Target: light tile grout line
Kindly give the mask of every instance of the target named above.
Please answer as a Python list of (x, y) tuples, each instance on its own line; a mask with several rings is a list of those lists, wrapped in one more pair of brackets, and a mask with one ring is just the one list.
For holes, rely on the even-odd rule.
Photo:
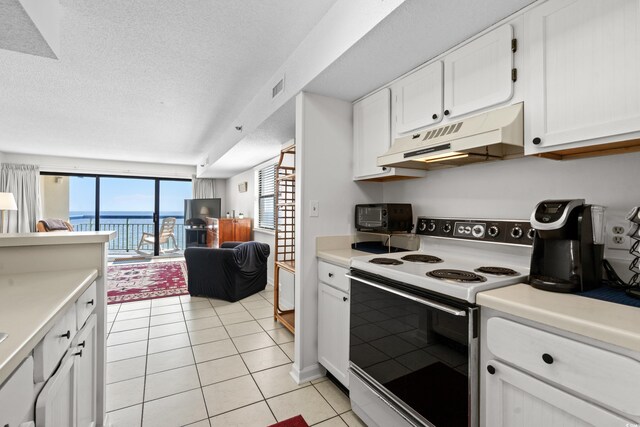
[[(247, 334), (238, 335), (235, 337), (231, 337), (227, 328), (228, 326), (246, 322), (239, 322), (228, 324), (223, 324), (221, 321), (221, 325), (229, 337), (223, 339), (230, 339), (236, 350), (237, 354), (241, 359), (246, 368), (254, 383), (258, 389), (263, 399), (262, 399), (267, 405), (267, 406), (274, 417), (277, 421), (277, 419), (267, 402), (267, 400), (258, 385), (253, 375), (258, 372), (261, 372), (265, 370), (271, 369), (288, 364), (293, 363), (287, 353), (282, 350), (281, 345), (273, 340), (273, 338), (268, 334), (268, 330), (263, 327), (258, 321), (264, 319), (270, 318), (271, 317), (262, 317), (258, 318), (246, 308), (242, 302), (240, 301), (241, 306), (243, 307), (244, 311), (249, 313), (253, 320), (259, 325), (261, 330), (269, 335), (270, 339), (274, 342), (274, 345), (268, 347), (278, 347), (285, 355), (289, 361), (287, 363), (269, 367), (255, 372), (251, 372), (241, 356), (239, 355), (243, 354), (238, 349), (232, 338), (237, 338), (243, 336), (250, 335), (253, 333)], [(160, 337), (151, 338), (147, 338), (147, 350), (145, 356), (137, 356), (130, 358), (122, 359), (113, 362), (118, 362), (122, 360), (126, 360), (139, 357), (145, 357), (145, 376), (143, 388), (143, 402), (141, 403), (142, 407), (141, 422), (142, 423), (144, 419), (144, 404), (146, 403), (144, 399), (146, 392), (146, 380), (148, 367), (149, 345), (149, 341), (152, 339), (164, 338), (164, 337), (177, 335), (185, 333), (184, 332), (180, 332), (175, 334), (170, 334)], [(192, 354), (194, 358), (194, 365), (198, 374), (198, 381), (200, 385), (200, 388), (203, 394), (203, 399), (205, 403), (205, 407), (208, 416), (207, 421), (211, 418), (209, 415), (209, 410), (206, 405), (206, 399), (204, 399), (204, 394), (203, 390), (204, 386), (203, 386), (199, 375), (198, 364), (195, 360), (195, 355), (193, 352), (193, 343), (191, 339), (190, 333), (201, 331), (190, 331), (187, 326), (187, 333), (190, 344), (192, 350)], [(183, 315), (183, 320), (179, 322), (173, 322), (167, 324), (178, 323), (185, 323), (186, 328), (186, 319), (184, 316), (184, 311), (185, 313), (183, 302), (182, 300), (178, 300), (178, 302), (181, 306), (181, 312)], [(167, 397), (197, 389), (197, 386), (196, 388), (185, 390), (155, 399), (150, 400), (150, 402), (156, 400)], [(250, 404), (241, 406), (233, 409), (229, 411), (223, 412), (219, 414), (216, 414), (216, 416), (243, 408), (260, 402), (258, 401)], [(205, 316), (208, 317), (218, 317), (219, 321), (219, 316), (215, 306), (212, 305), (211, 300), (205, 299), (214, 310), (216, 314), (215, 316)], [(158, 372), (154, 372), (154, 374), (162, 372), (165, 372), (176, 369), (184, 368), (183, 366)], [(129, 343), (117, 344), (111, 347), (143, 341), (142, 339), (137, 341), (133, 341)], [(272, 398), (285, 394), (293, 392), (289, 391), (282, 393), (269, 397)], [(307, 385), (292, 391), (294, 391), (314, 385), (310, 383)], [(208, 341), (205, 343), (201, 343), (197, 345), (220, 341), (221, 340), (214, 340), (212, 341)], [(154, 353), (152, 354), (159, 354), (167, 351), (176, 350), (177, 349), (171, 349), (160, 352)], [(151, 329), (150, 322), (152, 316), (150, 313), (149, 318), (149, 326), (146, 328)], [(230, 380), (231, 379), (220, 381), (207, 385), (207, 386)], [(117, 315), (120, 311), (122, 305), (121, 303), (116, 314), (116, 318), (117, 320)], [(260, 295), (265, 301), (270, 302), (264, 295)], [(244, 353), (259, 350), (261, 349), (253, 349), (255, 350), (250, 350)], [(212, 329), (217, 327), (207, 328), (201, 329), (203, 330)], [(333, 408), (330, 403), (327, 402), (332, 409), (337, 413)], [(127, 408), (127, 407), (123, 407), (116, 410), (121, 410)], [(137, 329), (144, 329), (142, 328), (134, 328), (136, 329), (126, 330), (129, 331)], [(167, 313), (162, 313), (155, 316), (163, 315)], [(127, 406), (129, 407), (136, 406), (137, 404)], [(128, 378), (130, 379), (141, 378), (139, 377)], [(111, 334), (107, 332), (107, 338)], [(113, 333), (124, 332), (124, 331), (119, 331)], [(212, 359), (213, 360), (218, 360), (222, 358)], [(118, 381), (110, 384), (117, 383), (122, 381)], [(196, 422), (205, 421), (203, 420), (195, 421)], [(315, 389), (322, 395), (319, 390)], [(132, 319), (124, 319), (127, 320), (134, 320)], [(178, 305), (176, 304), (169, 304), (172, 305)], [(157, 326), (163, 326), (161, 325), (154, 325)], [(181, 348), (187, 348), (186, 347), (179, 347)], [(227, 357), (233, 357), (231, 356), (224, 356)], [(280, 329), (279, 327), (274, 329)], [(337, 415), (339, 418), (340, 414)], [(253, 302), (252, 300), (248, 302)], [(263, 308), (268, 308), (267, 306)], [(186, 311), (191, 311), (190, 309)], [(234, 378), (239, 378), (238, 376)], [(115, 323), (115, 319), (113, 323)], [(127, 380), (122, 380), (123, 381)]]

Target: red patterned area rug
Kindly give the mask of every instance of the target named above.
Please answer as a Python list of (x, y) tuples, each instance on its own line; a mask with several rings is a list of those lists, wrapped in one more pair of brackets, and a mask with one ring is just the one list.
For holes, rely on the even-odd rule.
[(270, 425), (269, 427), (309, 427), (305, 420), (304, 419), (301, 415), (297, 415), (297, 416), (284, 420), (275, 424)]
[(186, 265), (184, 261), (175, 261), (171, 262), (154, 262), (136, 264), (112, 265), (108, 267), (107, 278), (107, 304), (113, 304), (144, 300), (188, 294), (186, 277), (187, 277)]

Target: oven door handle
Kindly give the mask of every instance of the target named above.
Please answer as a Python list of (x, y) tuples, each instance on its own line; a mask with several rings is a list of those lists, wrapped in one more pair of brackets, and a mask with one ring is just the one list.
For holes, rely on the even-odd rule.
[[(397, 414), (413, 427), (421, 427), (412, 420), (399, 409), (396, 404), (392, 403), (389, 399), (376, 389), (370, 382), (371, 381), (367, 379), (359, 372), (355, 369), (351, 368), (349, 370), (354, 376), (360, 380), (369, 392), (370, 392)], [(428, 426), (433, 426), (430, 422)]]
[(466, 310), (461, 310), (448, 305), (415, 295), (387, 286), (367, 280), (349, 274), (345, 274), (346, 277), (368, 285), (394, 294), (411, 300), (416, 302), (439, 310), (456, 316), (465, 317), (467, 314)]

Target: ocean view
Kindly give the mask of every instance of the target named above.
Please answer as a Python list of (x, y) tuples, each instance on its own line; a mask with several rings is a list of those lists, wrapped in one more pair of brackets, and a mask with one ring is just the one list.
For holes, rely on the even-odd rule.
[[(144, 232), (153, 234), (153, 212), (149, 211), (102, 211), (100, 215), (100, 230), (107, 231), (117, 230), (117, 235), (116, 239), (112, 240), (109, 245), (109, 250), (117, 252), (135, 252)], [(94, 211), (70, 211), (70, 222), (73, 226), (75, 231), (94, 231), (96, 220)], [(160, 219), (167, 217), (176, 217), (176, 224), (174, 230), (174, 234), (177, 244), (180, 249), (184, 249), (185, 245), (184, 234), (184, 213), (181, 211), (168, 211), (160, 213)], [(153, 251), (150, 245), (140, 248), (146, 252)]]

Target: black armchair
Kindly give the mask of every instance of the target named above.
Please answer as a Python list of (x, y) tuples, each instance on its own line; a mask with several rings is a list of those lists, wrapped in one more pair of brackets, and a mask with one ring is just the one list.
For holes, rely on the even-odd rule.
[(234, 302), (265, 289), (267, 281), (267, 260), (270, 253), (269, 245), (258, 242), (252, 241), (250, 242), (225, 242), (218, 248), (189, 247), (184, 252), (188, 275), (188, 290), (190, 295), (197, 296), (206, 296)]

